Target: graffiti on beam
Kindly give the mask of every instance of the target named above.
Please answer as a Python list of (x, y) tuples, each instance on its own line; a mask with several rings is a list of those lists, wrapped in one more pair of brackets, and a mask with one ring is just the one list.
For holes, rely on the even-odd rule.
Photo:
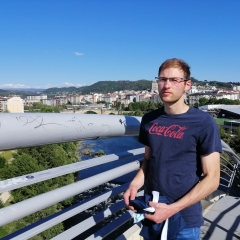
[(95, 134), (106, 133), (110, 132), (111, 131), (111, 127), (109, 125), (102, 123), (98, 124), (90, 123), (87, 125), (91, 127), (91, 132)]
[(98, 134), (110, 132), (111, 128), (110, 126), (104, 123), (92, 123), (92, 122), (84, 124), (83, 122), (76, 117), (75, 116), (65, 122), (70, 123), (75, 127), (75, 129), (81, 132), (86, 131), (91, 131), (91, 133)]
[(125, 126), (126, 126), (126, 120), (124, 120), (120, 119), (119, 122)]
[(86, 129), (82, 122), (76, 117), (75, 116), (73, 117), (69, 120), (65, 121), (68, 123), (71, 123), (75, 128), (76, 130), (81, 132)]
[(34, 124), (34, 128), (36, 129), (41, 127), (45, 129), (45, 126), (48, 125), (58, 125), (66, 127), (65, 125), (56, 123), (44, 123), (44, 120), (42, 116), (34, 116), (36, 117), (28, 116), (18, 116), (20, 117), (16, 117), (16, 118), (18, 121), (23, 123), (23, 127), (24, 126), (31, 124)]

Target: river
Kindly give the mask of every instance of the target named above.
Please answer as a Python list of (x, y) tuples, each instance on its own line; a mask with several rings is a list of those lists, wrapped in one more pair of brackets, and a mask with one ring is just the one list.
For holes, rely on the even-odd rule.
[[(95, 151), (93, 152), (99, 152), (100, 150), (104, 151), (104, 153), (108, 155), (109, 154), (125, 151), (129, 150), (143, 147), (144, 146), (140, 143), (138, 141), (137, 137), (133, 136), (123, 136), (125, 137), (120, 137), (104, 138), (93, 140), (86, 140), (81, 144), (83, 144), (83, 148), (87, 146), (90, 146), (91, 149)], [(84, 155), (82, 159), (84, 160)], [(77, 150), (80, 151), (81, 151), (81, 149)]]

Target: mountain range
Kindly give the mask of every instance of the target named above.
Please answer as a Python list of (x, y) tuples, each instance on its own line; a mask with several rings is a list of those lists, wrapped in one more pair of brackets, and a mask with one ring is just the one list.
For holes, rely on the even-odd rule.
[[(135, 81), (123, 80), (117, 81), (100, 81), (89, 86), (75, 87), (74, 86), (70, 87), (54, 88), (42, 89), (26, 88), (22, 88), (0, 89), (0, 97), (8, 97), (16, 95), (20, 96), (24, 98), (29, 95), (33, 95), (44, 94), (48, 95), (48, 97), (52, 97), (57, 95), (74, 94), (79, 94), (102, 93), (111, 93), (116, 91), (127, 90), (136, 90), (134, 91), (143, 90), (151, 90), (152, 80), (139, 80)], [(192, 77), (192, 83), (195, 85), (204, 85), (208, 84), (208, 85), (217, 87), (218, 88), (231, 90), (233, 85), (240, 85), (240, 82), (225, 82), (211, 81), (203, 80), (205, 81), (200, 81)]]

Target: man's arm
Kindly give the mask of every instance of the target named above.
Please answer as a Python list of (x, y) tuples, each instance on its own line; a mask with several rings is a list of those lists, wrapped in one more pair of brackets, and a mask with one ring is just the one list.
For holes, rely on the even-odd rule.
[(157, 209), (153, 215), (146, 214), (147, 218), (157, 223), (161, 223), (162, 222), (176, 213), (187, 207), (188, 207), (201, 200), (207, 196), (215, 190), (216, 190), (219, 184), (220, 176), (220, 154), (217, 152), (215, 152), (207, 155), (201, 156), (201, 160), (204, 176), (203, 180), (198, 183), (194, 188), (178, 201), (174, 203), (169, 205), (161, 203), (157, 203), (149, 202), (149, 205)]
[(144, 182), (147, 171), (149, 159), (150, 159), (151, 151), (150, 147), (146, 146), (145, 145), (145, 150), (144, 159), (142, 164), (138, 172), (133, 180), (129, 186), (129, 187), (125, 193), (124, 196), (124, 200), (129, 209), (133, 210), (135, 209), (131, 206), (129, 206), (129, 200), (134, 200), (137, 194), (137, 192), (144, 184)]

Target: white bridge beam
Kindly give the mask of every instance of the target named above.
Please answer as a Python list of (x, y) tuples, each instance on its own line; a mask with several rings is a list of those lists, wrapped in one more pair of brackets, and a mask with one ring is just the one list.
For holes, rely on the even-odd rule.
[(82, 140), (85, 139), (94, 139), (108, 137), (134, 135), (138, 135), (141, 117), (114, 115), (86, 114), (74, 114), (52, 113), (25, 113), (19, 114), (9, 113), (1, 114), (0, 123), (0, 151), (4, 150), (20, 148), (50, 144)]

